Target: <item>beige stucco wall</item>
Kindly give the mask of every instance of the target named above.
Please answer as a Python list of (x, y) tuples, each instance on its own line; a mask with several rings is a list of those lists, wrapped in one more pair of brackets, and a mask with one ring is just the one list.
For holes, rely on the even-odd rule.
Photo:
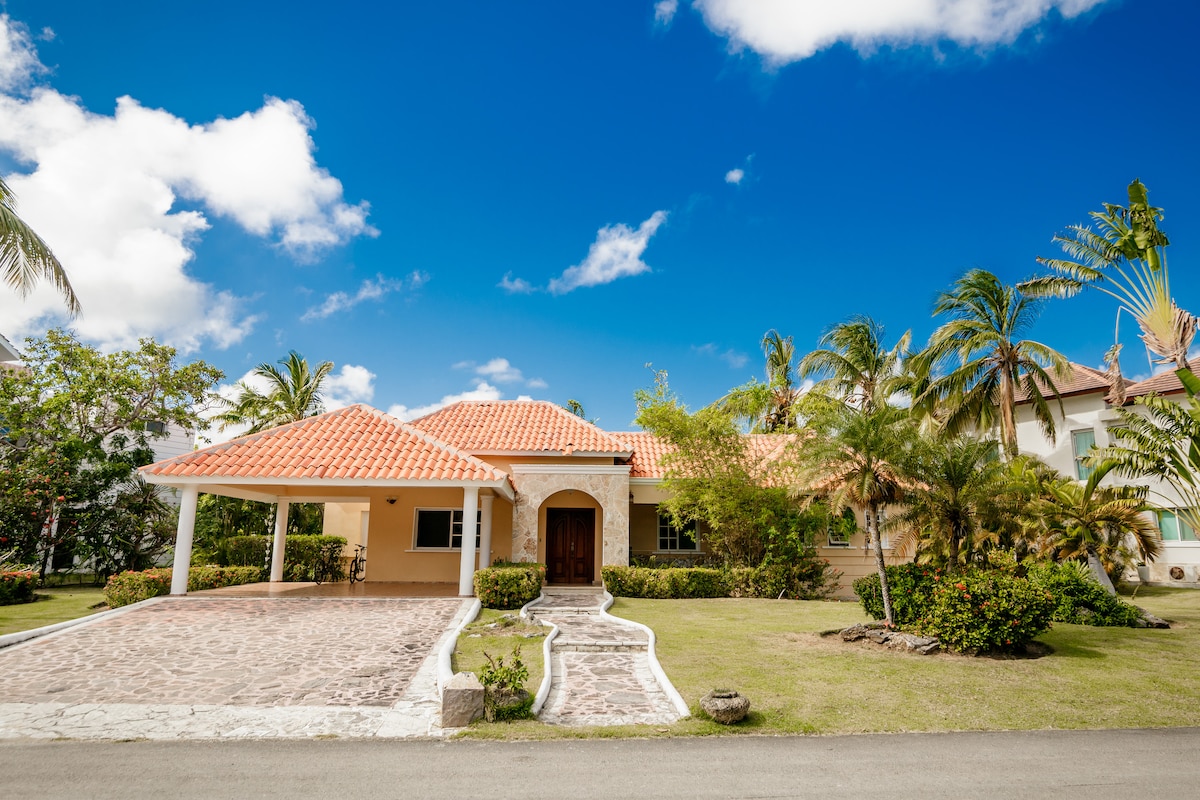
[[(628, 564), (629, 530), (629, 487), (628, 468), (599, 465), (592, 467), (558, 467), (540, 464), (512, 464), (512, 474), (517, 493), (511, 533), (513, 561), (539, 561), (545, 558), (544, 532), (545, 528), (544, 505), (550, 498), (563, 492), (575, 492), (580, 494), (577, 506), (557, 497), (554, 502), (566, 503), (557, 507), (596, 507), (600, 512), (597, 517), (597, 531), (600, 537), (600, 564)], [(585, 497), (597, 505), (589, 505)]]

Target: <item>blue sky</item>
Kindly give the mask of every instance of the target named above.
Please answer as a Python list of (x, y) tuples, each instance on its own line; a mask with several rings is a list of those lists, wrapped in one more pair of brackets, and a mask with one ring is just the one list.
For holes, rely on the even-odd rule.
[[(73, 323), (84, 338), (110, 348), (153, 334), (223, 368), (231, 381), (290, 350), (337, 364), (334, 403), (363, 401), (407, 416), (459, 396), (577, 400), (606, 428), (630, 427), (635, 389), (652, 381), (645, 364), (669, 370), (672, 386), (694, 407), (763, 372), (758, 342), (769, 327), (791, 335), (805, 353), (829, 326), (861, 312), (922, 343), (936, 325), (929, 312), (935, 295), (970, 267), (985, 267), (1011, 283), (1038, 272), (1035, 256), (1057, 254), (1049, 238), (1106, 202), (1124, 202), (1128, 181), (1141, 177), (1166, 215), (1174, 293), (1183, 307), (1200, 312), (1200, 159), (1197, 155), (1200, 10), (1186, 0), (982, 0), (954, 3), (751, 3), (744, 0), (388, 4), (6, 1), (0, 62), (0, 169), (19, 196), (22, 214), (54, 245), (80, 291), (86, 315)], [(1100, 295), (1049, 304), (1032, 335), (1082, 363), (1097, 365), (1111, 341), (1115, 304)], [(0, 291), (0, 330), (15, 339), (62, 321), (53, 295), (41, 290), (24, 301)], [(1125, 373), (1148, 376), (1150, 368), (1125, 322)]]

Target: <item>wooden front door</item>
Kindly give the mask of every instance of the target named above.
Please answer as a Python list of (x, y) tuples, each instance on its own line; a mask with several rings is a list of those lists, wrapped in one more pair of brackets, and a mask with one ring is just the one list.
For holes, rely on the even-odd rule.
[(552, 508), (547, 510), (547, 566), (549, 582), (564, 584), (592, 584), (594, 579), (595, 552), (594, 548), (595, 530), (595, 509), (572, 509)]

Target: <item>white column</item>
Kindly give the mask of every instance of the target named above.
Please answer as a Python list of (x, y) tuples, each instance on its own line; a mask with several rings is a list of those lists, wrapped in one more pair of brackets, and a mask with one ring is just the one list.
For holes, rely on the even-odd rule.
[(283, 577), (286, 535), (290, 503), (287, 499), (277, 498), (277, 513), (275, 523), (273, 546), (270, 575), (270, 582), (281, 582)]
[(485, 569), (491, 565), (491, 538), (494, 495), (486, 494), (480, 497), (481, 510), (480, 535), (480, 546), (478, 560), (478, 569)]
[(182, 491), (180, 502), (172, 577), (171, 595), (185, 595), (187, 591), (198, 497), (198, 488), (194, 486), (185, 486)]
[(474, 596), (473, 580), (475, 556), (476, 519), (478, 512), (478, 487), (464, 487), (463, 519), (459, 585), (459, 595), (465, 597)]

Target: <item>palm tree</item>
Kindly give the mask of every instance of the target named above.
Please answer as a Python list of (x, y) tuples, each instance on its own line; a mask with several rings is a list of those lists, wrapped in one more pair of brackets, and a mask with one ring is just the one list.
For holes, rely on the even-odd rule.
[(63, 267), (45, 241), (16, 214), (15, 197), (5, 182), (0, 177), (0, 271), (5, 282), (22, 296), (27, 295), (40, 279), (45, 279), (57, 288), (65, 300), (69, 314), (73, 317), (81, 313), (82, 308)]
[(995, 441), (961, 435), (957, 437), (923, 437), (905, 465), (913, 480), (904, 511), (889, 524), (903, 532), (896, 549), (906, 549), (911, 544), (916, 545), (918, 560), (940, 562), (953, 569), (980, 552), (978, 547), (985, 532), (983, 522), (997, 495), (1003, 470)]
[(795, 347), (791, 336), (784, 337), (774, 328), (764, 334), (761, 343), (766, 361), (766, 383), (760, 383), (755, 379), (732, 390), (714, 404), (721, 409), (746, 422), (752, 433), (787, 432), (795, 427), (795, 405), (801, 394), (795, 375)]
[(1030, 402), (1033, 414), (1047, 439), (1053, 440), (1056, 432), (1047, 394), (1059, 397), (1048, 367), (1060, 378), (1068, 375), (1068, 361), (1054, 349), (1035, 341), (1017, 338), (1034, 323), (1038, 309), (1033, 300), (1012, 286), (1003, 285), (995, 275), (983, 269), (972, 269), (959, 279), (951, 290), (938, 296), (933, 314), (946, 314), (950, 319), (934, 332), (928, 346), (929, 357), (936, 363), (959, 363), (929, 387), (940, 401), (951, 401), (945, 413), (945, 429), (952, 435), (969, 429), (988, 430), (998, 421), (1004, 452), (1010, 459), (1017, 454), (1016, 406), (1020, 394)]
[(1161, 538), (1156, 526), (1144, 514), (1152, 508), (1146, 501), (1148, 486), (1098, 486), (1114, 465), (1110, 462), (1098, 465), (1084, 484), (1068, 479), (1059, 479), (1046, 484), (1044, 493), (1031, 504), (1029, 513), (1040, 519), (1044, 534), (1042, 551), (1059, 559), (1085, 560), (1096, 578), (1112, 595), (1116, 593), (1109, 574), (1117, 574), (1135, 554), (1126, 542), (1131, 539), (1141, 559), (1152, 560), (1161, 552)]
[(828, 403), (822, 413), (809, 420), (810, 433), (797, 448), (797, 482), (792, 489), (809, 503), (823, 498), (834, 516), (851, 506), (865, 515), (868, 540), (873, 546), (877, 569), (880, 578), (885, 618), (889, 624), (895, 623), (886, 570), (879, 523), (881, 509), (888, 505), (899, 503), (913, 485), (902, 469), (907, 450), (916, 436), (908, 410), (888, 405), (885, 398), (876, 397), (858, 407), (843, 403)]
[(818, 342), (822, 348), (809, 353), (801, 360), (798, 371), (801, 378), (817, 375), (825, 376), (813, 389), (869, 411), (878, 400), (885, 402), (893, 390), (900, 388), (899, 377), (911, 340), (911, 332), (905, 332), (895, 346), (889, 350), (883, 345), (884, 327), (868, 316), (855, 316), (848, 321), (838, 324), (825, 333)]
[(1036, 259), (1056, 273), (1021, 283), (1021, 290), (1035, 296), (1071, 297), (1091, 286), (1117, 300), (1137, 321), (1142, 331), (1141, 338), (1149, 350), (1159, 356), (1158, 363), (1175, 363), (1179, 369), (1187, 369), (1187, 354), (1197, 330), (1197, 319), (1176, 305), (1170, 294), (1165, 249), (1169, 242), (1167, 235), (1158, 229), (1157, 222), (1163, 217), (1162, 208), (1149, 206), (1146, 187), (1135, 179), (1128, 187), (1129, 207), (1105, 203), (1103, 212), (1090, 212), (1098, 230), (1082, 225), (1069, 226), (1067, 234), (1058, 234), (1052, 239), (1068, 254), (1069, 259)]
[(268, 363), (257, 365), (252, 374), (266, 381), (268, 389), (263, 393), (244, 382), (238, 384), (239, 395), (232, 401), (224, 401), (229, 409), (215, 418), (222, 430), (230, 426), (248, 425), (247, 433), (253, 433), (320, 414), (324, 411), (321, 392), (322, 384), (334, 366), (330, 361), (322, 362), (312, 371), (307, 361), (295, 351), (290, 351), (287, 357), (278, 362), (284, 369)]

